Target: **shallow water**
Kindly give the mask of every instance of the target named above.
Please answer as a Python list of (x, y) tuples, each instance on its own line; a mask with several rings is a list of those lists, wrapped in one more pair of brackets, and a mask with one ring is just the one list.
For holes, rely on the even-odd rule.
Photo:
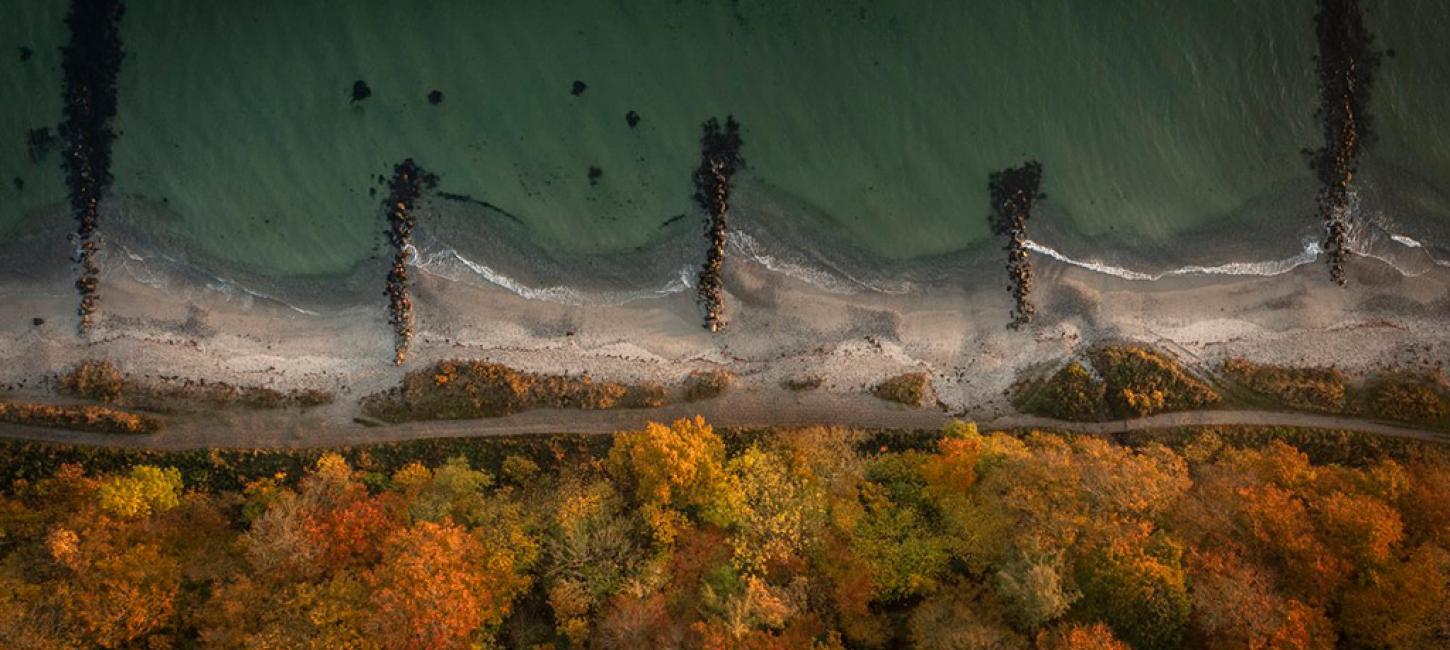
[[(757, 245), (753, 252), (807, 275), (814, 264), (873, 289), (891, 269), (987, 247), (987, 174), (1032, 156), (1044, 162), (1047, 200), (1031, 226), (1040, 245), (1109, 266), (1136, 266), (1148, 278), (1175, 266), (1284, 261), (1302, 254), (1315, 231), (1312, 182), (1301, 149), (1320, 145), (1314, 122), (1312, 2), (1125, 0), (1085, 3), (1068, 0), (815, 2), (349, 2), (346, 13), (322, 0), (254, 0), (244, 3), (132, 0), (125, 16), (114, 192), (131, 200), (116, 218), (174, 252), (264, 277), (344, 273), (384, 253), (381, 176), (408, 155), (442, 176), (440, 190), (487, 202), (498, 210), (451, 202), (432, 226), (421, 214), (433, 255), (455, 254), (513, 278), (539, 258), (561, 268), (573, 260), (626, 259), (647, 250), (648, 288), (670, 286), (695, 253), (660, 251), (693, 244), (698, 216), (690, 197), (700, 121), (732, 113), (743, 123), (746, 162), (738, 218)], [(1450, 58), (1441, 39), (1450, 27), (1450, 8), (1435, 0), (1369, 0), (1366, 21), (1394, 56), (1384, 60), (1372, 104), (1379, 136), (1367, 158), (1362, 219), (1430, 248), (1444, 247), (1450, 176)], [(64, 200), (58, 153), (32, 163), (25, 148), (25, 130), (58, 123), (64, 1), (27, 0), (0, 25), (0, 134), (0, 174), (26, 183), (0, 187), (0, 233)], [(504, 245), (522, 252), (503, 266), (482, 259)], [(349, 93), (355, 80), (365, 79), (374, 95), (354, 105)], [(567, 280), (567, 272), (534, 271), (545, 285)], [(30, 62), (16, 60), (20, 45), (36, 51)], [(425, 98), (435, 88), (445, 95), (436, 107)], [(624, 116), (633, 109), (642, 119), (631, 129)], [(604, 171), (591, 185), (589, 167)]]

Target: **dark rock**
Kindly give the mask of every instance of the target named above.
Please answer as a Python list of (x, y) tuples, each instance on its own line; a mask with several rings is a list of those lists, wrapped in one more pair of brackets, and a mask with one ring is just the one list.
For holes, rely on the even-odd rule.
[(430, 92), (427, 97), (430, 104), (433, 105), (438, 105), (443, 101), (444, 97), (443, 93), (440, 91), (435, 89)]
[(602, 177), (603, 173), (602, 169), (596, 166), (589, 166), (588, 177), (591, 186), (597, 185), (599, 179)]
[(584, 82), (579, 80), (575, 80), (572, 85), (571, 94), (575, 96), (581, 96), (586, 90), (588, 85)]
[(695, 198), (708, 217), (706, 236), (710, 243), (697, 280), (697, 296), (705, 311), (705, 327), (714, 333), (722, 330), (727, 322), (724, 313), (722, 270), (726, 242), (728, 202), (731, 186), (731, 178), (743, 161), (738, 152), (742, 143), (739, 133), (740, 125), (728, 115), (723, 130), (717, 119), (711, 118), (702, 125), (701, 162), (693, 176), (696, 189)]
[(33, 50), (28, 47), (22, 46), (18, 48), (20, 62), (28, 62), (33, 56)]
[(365, 100), (371, 96), (372, 92), (367, 83), (363, 80), (357, 80), (352, 87), (352, 103)]
[(40, 317), (35, 317), (31, 320), (34, 327), (42, 327), (45, 323), (45, 319)]
[(1010, 283), (1007, 289), (1013, 294), (1015, 303), (1009, 328), (1018, 329), (1031, 322), (1036, 312), (1036, 308), (1030, 297), (1032, 286), (1033, 271), (1026, 246), (1027, 240), (1026, 227), (1033, 205), (1046, 196), (1040, 192), (1042, 169), (1040, 162), (1032, 160), (1020, 166), (992, 173), (988, 179), (993, 211), (989, 216), (989, 224), (994, 234), (1008, 238), (1005, 249), (1008, 254), (1007, 269)]
[(640, 120), (640, 116), (636, 111), (630, 110), (625, 117), (627, 123), (630, 128), (636, 127)]
[(25, 184), (23, 179), (19, 177), (13, 177), (13, 183), (17, 191), (23, 190)]

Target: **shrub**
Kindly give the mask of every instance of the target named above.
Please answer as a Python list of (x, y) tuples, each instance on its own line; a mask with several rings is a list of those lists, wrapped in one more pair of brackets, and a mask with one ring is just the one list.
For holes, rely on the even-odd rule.
[(1228, 358), (1220, 367), (1223, 374), (1258, 394), (1275, 399), (1286, 407), (1335, 413), (1345, 410), (1349, 378), (1335, 368), (1295, 368), (1254, 363), (1241, 358)]
[(1200, 380), (1190, 375), (1176, 362), (1161, 353), (1140, 345), (1110, 345), (1100, 347), (1091, 352), (1092, 361), (1105, 383), (1105, 399), (1112, 414), (1119, 417), (1141, 417), (1164, 411), (1190, 410), (1217, 403), (1221, 399), (1216, 391)]
[(819, 389), (823, 384), (823, 377), (816, 375), (809, 375), (802, 377), (793, 377), (782, 380), (781, 386), (787, 390), (798, 392)]
[(515, 485), (523, 485), (536, 476), (540, 469), (539, 465), (529, 458), (518, 455), (508, 455), (501, 464), (500, 475), (506, 481)]
[(85, 360), (59, 376), (58, 383), (62, 392), (78, 397), (110, 403), (120, 399), (124, 391), (124, 376), (119, 369), (107, 360)]
[(401, 385), (363, 398), (362, 405), (365, 415), (393, 423), (418, 420), (465, 419), (503, 416), (534, 408), (576, 408), (581, 409), (644, 408), (659, 406), (665, 403), (664, 387), (653, 384), (627, 385), (615, 382), (596, 382), (586, 375), (578, 377), (524, 373), (500, 364), (483, 361), (440, 361), (433, 368), (406, 373)]
[(82, 405), (64, 405), (25, 403), (10, 403), (0, 402), (0, 422), (7, 422), (16, 424), (108, 433), (151, 433), (160, 429), (160, 422), (152, 417), (102, 406)]
[(1073, 361), (1056, 372), (1047, 381), (1028, 396), (1022, 406), (1027, 412), (1065, 420), (1086, 421), (1103, 419), (1106, 409), (1103, 383), (1092, 376), (1080, 363)]
[(1422, 424), (1437, 424), (1450, 415), (1450, 408), (1439, 381), (1435, 377), (1405, 373), (1394, 373), (1378, 379), (1370, 390), (1368, 399), (1369, 415), (1379, 418)]
[(686, 378), (684, 384), (684, 395), (686, 400), (692, 402), (718, 397), (727, 391), (733, 385), (735, 378), (730, 372), (723, 370), (712, 370), (710, 371), (693, 371)]
[(920, 406), (924, 405), (930, 393), (931, 383), (929, 376), (923, 372), (900, 374), (885, 380), (873, 387), (872, 394), (882, 399), (912, 406)]

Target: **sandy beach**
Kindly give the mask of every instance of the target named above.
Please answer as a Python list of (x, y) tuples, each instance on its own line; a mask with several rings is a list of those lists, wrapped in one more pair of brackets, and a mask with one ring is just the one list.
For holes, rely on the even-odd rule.
[(223, 414), (176, 424), (183, 427), (216, 424), (237, 429), (239, 439), (259, 427), (285, 428), (305, 437), (307, 426), (352, 426), (359, 397), (393, 386), (404, 373), (449, 358), (483, 359), (538, 373), (586, 373), (598, 379), (676, 383), (693, 370), (725, 368), (738, 376), (740, 397), (732, 401), (732, 409), (773, 409), (782, 421), (794, 421), (780, 381), (819, 375), (822, 393), (846, 400), (860, 399), (871, 385), (897, 373), (923, 371), (931, 374), (940, 412), (988, 421), (1012, 414), (1004, 392), (1022, 372), (1054, 368), (1098, 341), (1125, 340), (1153, 343), (1202, 368), (1231, 355), (1289, 365), (1333, 365), (1352, 372), (1386, 365), (1435, 367), (1450, 358), (1450, 269), (1431, 264), (1413, 278), (1371, 258), (1355, 258), (1345, 290), (1330, 284), (1322, 264), (1307, 264), (1277, 276), (1180, 276), (1150, 282), (1121, 279), (1036, 256), (1038, 318), (1021, 332), (1006, 329), (1011, 301), (1001, 269), (983, 269), (957, 287), (903, 293), (831, 293), (736, 255), (725, 264), (726, 307), (732, 324), (714, 336), (704, 329), (692, 291), (614, 305), (572, 305), (522, 297), (506, 289), (417, 274), (412, 289), (417, 321), (412, 354), (402, 368), (392, 365), (393, 333), (387, 322), (379, 272), (376, 303), (306, 310), (216, 284), (143, 283), (125, 271), (113, 249), (102, 282), (102, 308), (92, 332), (80, 338), (69, 269), (65, 264), (37, 264), (0, 282), (0, 387), (13, 399), (48, 395), (47, 377), (87, 358), (106, 358), (136, 376), (216, 381), (281, 389), (313, 388), (336, 393), (334, 405), (302, 412)]

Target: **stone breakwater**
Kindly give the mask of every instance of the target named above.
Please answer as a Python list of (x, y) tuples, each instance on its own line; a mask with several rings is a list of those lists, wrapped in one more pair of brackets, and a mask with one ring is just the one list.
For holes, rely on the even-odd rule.
[(389, 225), (388, 236), (395, 250), (394, 260), (388, 274), (384, 293), (389, 298), (389, 322), (395, 331), (395, 364), (400, 365), (405, 361), (414, 329), (413, 305), (409, 293), (409, 273), (407, 263), (413, 249), (411, 240), (416, 221), (414, 205), (424, 189), (436, 186), (436, 176), (427, 173), (410, 158), (395, 166), (386, 206)]
[(722, 268), (727, 240), (727, 217), (731, 178), (743, 161), (739, 155), (741, 141), (738, 122), (728, 116), (723, 128), (715, 117), (702, 124), (701, 162), (694, 174), (695, 198), (708, 217), (706, 236), (710, 243), (698, 280), (698, 297), (705, 311), (704, 326), (712, 332), (720, 331), (726, 324), (723, 300)]
[(1020, 166), (992, 173), (989, 182), (993, 211), (989, 218), (993, 234), (1007, 238), (1005, 249), (1007, 253), (1008, 289), (1014, 296), (1015, 304), (1011, 314), (1010, 328), (1017, 329), (1031, 322), (1037, 308), (1030, 299), (1033, 271), (1029, 255), (1029, 243), (1026, 227), (1034, 202), (1045, 197), (1039, 190), (1042, 174), (1041, 164), (1036, 161), (1029, 161)]
[(78, 266), (78, 277), (75, 283), (80, 299), (78, 310), (81, 334), (92, 325), (98, 307), (98, 284), (99, 268), (96, 258), (101, 246), (98, 236), (100, 202), (111, 181), (111, 150), (115, 136), (110, 123), (117, 111), (116, 79), (123, 56), (118, 24), (125, 7), (116, 0), (73, 0), (66, 22), (71, 40), (62, 50), (63, 92), (63, 112), (60, 133), (65, 145), (62, 163), (68, 187), (70, 208), (78, 226), (73, 237), (76, 248), (74, 261)]
[(1310, 163), (1321, 185), (1316, 201), (1318, 213), (1326, 228), (1323, 247), (1332, 280), (1343, 287), (1346, 283), (1344, 264), (1351, 253), (1349, 239), (1350, 186), (1357, 170), (1358, 158), (1370, 136), (1370, 118), (1367, 110), (1374, 72), (1379, 62), (1379, 53), (1372, 49), (1373, 37), (1365, 27), (1358, 0), (1319, 0), (1315, 18), (1318, 47), (1316, 70), (1319, 83), (1319, 105), (1316, 113), (1324, 138), (1324, 147), (1308, 152)]

